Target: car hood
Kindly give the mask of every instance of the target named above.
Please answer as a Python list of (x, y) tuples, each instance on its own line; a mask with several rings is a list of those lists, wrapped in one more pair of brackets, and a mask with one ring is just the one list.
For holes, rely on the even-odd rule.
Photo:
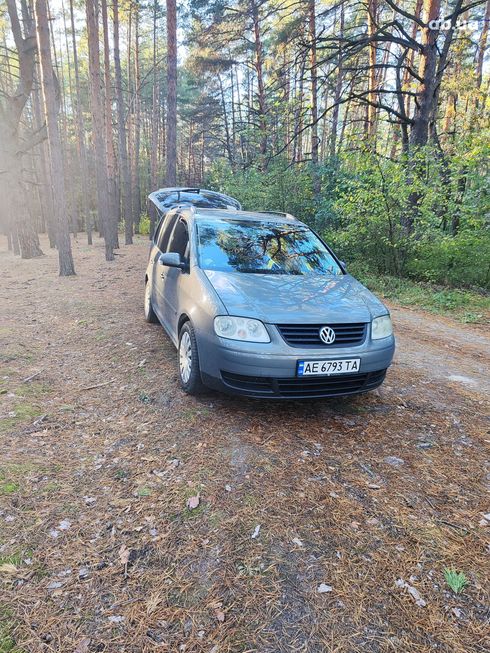
[(268, 323), (287, 323), (291, 324), (333, 322), (368, 322), (374, 317), (387, 313), (387, 309), (371, 292), (350, 275), (335, 276), (315, 275), (302, 276), (257, 274), (203, 270), (230, 315), (256, 318)]

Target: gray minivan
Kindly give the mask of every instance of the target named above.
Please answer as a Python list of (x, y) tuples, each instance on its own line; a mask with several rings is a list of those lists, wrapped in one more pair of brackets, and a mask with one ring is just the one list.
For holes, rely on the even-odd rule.
[(145, 316), (148, 322), (160, 322), (177, 348), (180, 382), (186, 393), (197, 394), (207, 387), (233, 394), (270, 398), (305, 398), (347, 395), (365, 392), (380, 386), (393, 359), (395, 344), (389, 311), (380, 300), (348, 273), (332, 251), (308, 226), (287, 214), (177, 206), (163, 216), (154, 234), (145, 279)]

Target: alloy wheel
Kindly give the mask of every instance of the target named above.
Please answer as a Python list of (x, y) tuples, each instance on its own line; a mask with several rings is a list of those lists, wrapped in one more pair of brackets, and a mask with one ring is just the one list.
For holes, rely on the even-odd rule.
[(184, 331), (181, 338), (179, 348), (179, 365), (181, 378), (184, 384), (187, 384), (190, 378), (192, 369), (192, 348), (190, 336), (188, 332)]

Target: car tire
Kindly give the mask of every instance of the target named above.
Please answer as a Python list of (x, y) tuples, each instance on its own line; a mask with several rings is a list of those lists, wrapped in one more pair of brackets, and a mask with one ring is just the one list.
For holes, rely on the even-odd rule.
[(149, 281), (147, 280), (145, 284), (145, 289), (144, 308), (145, 318), (148, 323), (154, 323), (152, 324), (158, 323), (158, 319), (153, 309), (151, 299), (151, 286)]
[(197, 342), (191, 322), (185, 322), (180, 331), (179, 336), (178, 354), (179, 376), (181, 386), (186, 393), (192, 395), (197, 395), (202, 393), (205, 389), (201, 379)]

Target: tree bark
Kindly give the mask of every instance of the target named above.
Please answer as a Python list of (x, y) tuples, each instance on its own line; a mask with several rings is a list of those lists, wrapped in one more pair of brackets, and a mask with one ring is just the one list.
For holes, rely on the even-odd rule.
[(92, 245), (92, 228), (89, 201), (88, 167), (85, 137), (85, 131), (82, 104), (79, 66), (74, 17), (73, 0), (70, 0), (70, 20), (72, 36), (73, 63), (74, 67), (75, 85), (75, 113), (77, 144), (79, 159), (79, 167), (81, 180), (81, 191), (82, 195), (81, 200), (83, 215), (87, 237), (88, 244)]
[(113, 0), (113, 7), (114, 49), (114, 57), (118, 127), (118, 136), (120, 171), (120, 185), (121, 191), (122, 211), (125, 227), (125, 245), (132, 244), (133, 225), (132, 225), (129, 164), (128, 160), (126, 134), (123, 99), (119, 39), (119, 13), (118, 0)]
[(258, 116), (260, 135), (259, 151), (261, 156), (259, 163), (259, 167), (265, 171), (267, 164), (266, 160), (268, 145), (267, 122), (267, 111), (263, 67), (263, 61), (264, 57), (259, 12), (259, 6), (257, 0), (250, 0), (250, 9), (253, 23), (255, 60), (254, 64), (257, 76), (258, 96)]
[(109, 218), (108, 225), (109, 229), (108, 234), (112, 241), (113, 248), (119, 248), (118, 235), (118, 227), (120, 207), (116, 177), (116, 160), (114, 146), (114, 138), (112, 120), (112, 86), (111, 81), (110, 58), (109, 35), (107, 5), (107, 0), (101, 0), (102, 17), (104, 50), (104, 81), (105, 85), (104, 100), (104, 106), (106, 153), (107, 177), (109, 196)]
[[(5, 171), (0, 176), (0, 190), (4, 202), (7, 219), (10, 225), (10, 231), (13, 235), (14, 253), (18, 250), (22, 258), (27, 259), (43, 255), (36, 232), (25, 202), (25, 190), (23, 180), (23, 159), (26, 148), (21, 141), (19, 132), (21, 119), (33, 87), (35, 68), (36, 42), (35, 24), (31, 18), (25, 0), (21, 0), (24, 29), (23, 33), (15, 0), (7, 0), (7, 8), (18, 58), (17, 83), (11, 94), (3, 96), (3, 101), (0, 107), (1, 144), (0, 151), (0, 170)], [(42, 142), (43, 129), (37, 133), (42, 136), (37, 142)]]
[(310, 71), (311, 93), (311, 118), (312, 122), (311, 133), (311, 158), (313, 166), (313, 191), (316, 196), (320, 193), (320, 178), (318, 169), (319, 157), (318, 118), (318, 83), (317, 79), (318, 75), (317, 66), (316, 17), (316, 7), (315, 0), (308, 0), (310, 52)]
[[(367, 124), (367, 136), (370, 141), (373, 141), (376, 131), (377, 110), (375, 105), (377, 100), (376, 87), (376, 42), (371, 40), (369, 46), (368, 88)], [(367, 19), (367, 26), (368, 38), (372, 39), (376, 31), (378, 4), (377, 0), (368, 0)]]
[(422, 51), (420, 56), (419, 75), (421, 79), (417, 94), (417, 100), (410, 139), (412, 147), (419, 147), (427, 144), (429, 137), (429, 123), (434, 116), (437, 85), (436, 77), (438, 52), (437, 51), (437, 42), (438, 30), (429, 28), (429, 23), (439, 18), (441, 4), (441, 0), (424, 0), (424, 21), (425, 25), (422, 29)]
[[(343, 65), (343, 55), (341, 45), (339, 45), (337, 63), (337, 74), (335, 84), (333, 101), (332, 120), (329, 148), (330, 157), (335, 157), (337, 152), (337, 140), (340, 105), (340, 101), (342, 93), (342, 88), (344, 76)], [(344, 31), (344, 6), (343, 3), (340, 7), (339, 32), (339, 39), (343, 39)]]
[(35, 0), (35, 6), (37, 29), (37, 37), (41, 70), (42, 87), (47, 128), (50, 157), (51, 180), (53, 192), (53, 206), (55, 215), (56, 233), (56, 238), (59, 260), (59, 270), (60, 276), (69, 276), (75, 274), (66, 209), (66, 197), (65, 193), (62, 146), (57, 117), (59, 108), (57, 100), (57, 90), (51, 56), (49, 25), (46, 0)]
[(107, 261), (114, 261), (113, 242), (110, 236), (109, 227), (108, 185), (107, 176), (106, 153), (104, 134), (104, 123), (100, 66), (100, 57), (98, 23), (98, 0), (86, 0), (86, 7), (88, 38), (90, 88), (93, 138), (95, 152), (96, 170), (97, 202), (99, 225), (105, 241), (105, 256)]
[(168, 186), (175, 186), (177, 181), (176, 170), (177, 148), (177, 25), (176, 0), (167, 0), (166, 4), (167, 8), (167, 87), (166, 146), (166, 182)]
[(140, 166), (141, 123), (141, 107), (140, 84), (140, 68), (139, 45), (139, 5), (136, 1), (134, 16), (135, 16), (135, 55), (134, 59), (135, 73), (135, 94), (134, 139), (133, 162), (133, 189), (132, 193), (133, 203), (133, 222), (136, 232), (139, 228), (139, 224), (141, 209)]

